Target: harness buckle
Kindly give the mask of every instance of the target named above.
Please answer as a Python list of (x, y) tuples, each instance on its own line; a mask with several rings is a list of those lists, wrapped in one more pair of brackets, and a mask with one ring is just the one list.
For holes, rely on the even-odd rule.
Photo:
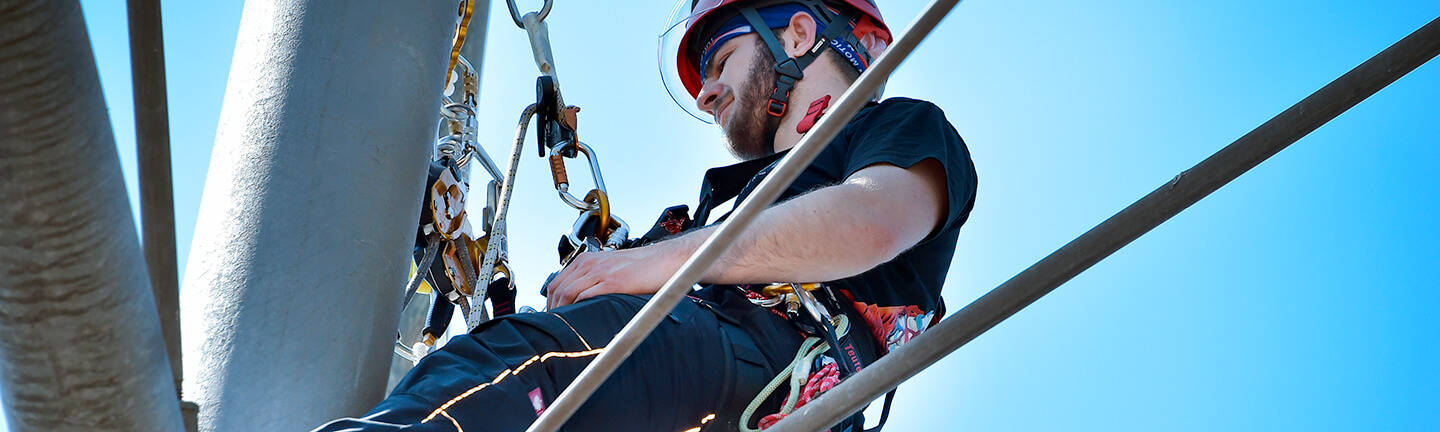
[(786, 112), (788, 104), (786, 102), (778, 100), (772, 98), (769, 100), (769, 104), (767, 108), (767, 114), (774, 117), (781, 117)]

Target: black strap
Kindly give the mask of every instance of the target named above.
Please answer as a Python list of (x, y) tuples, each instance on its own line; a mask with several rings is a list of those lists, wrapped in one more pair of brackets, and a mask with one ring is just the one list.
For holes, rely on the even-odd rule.
[(788, 108), (788, 98), (791, 91), (799, 80), (803, 78), (803, 70), (815, 60), (831, 40), (847, 32), (854, 17), (848, 10), (841, 10), (837, 16), (815, 41), (811, 48), (803, 55), (792, 58), (784, 50), (783, 46), (774, 33), (755, 9), (747, 7), (739, 10), (769, 49), (776, 62), (775, 70), (777, 74), (774, 89), (767, 105), (767, 113), (773, 117), (782, 117)]
[[(886, 394), (882, 409), (881, 417), (878, 423), (875, 427), (868, 429), (863, 429), (863, 432), (879, 432), (888, 420), (894, 396), (898, 388), (892, 390)], [(858, 428), (864, 428), (863, 416), (861, 416), (857, 425)]]
[(709, 223), (709, 216), (716, 205), (738, 198), (752, 183), (756, 183), (755, 177), (781, 158), (786, 152), (781, 152), (772, 155), (723, 167), (713, 168), (707, 171), (703, 179), (697, 207), (692, 217), (695, 226), (703, 226)]
[(752, 28), (766, 44), (777, 63), (790, 59), (789, 55), (784, 51), (783, 46), (775, 35), (773, 31), (763, 31), (771, 29), (754, 8), (748, 7), (740, 8), (740, 12), (750, 24)]

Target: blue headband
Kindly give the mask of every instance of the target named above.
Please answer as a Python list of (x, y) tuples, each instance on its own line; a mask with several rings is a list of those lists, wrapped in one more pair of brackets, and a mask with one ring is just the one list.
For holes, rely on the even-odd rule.
[[(755, 31), (743, 15), (737, 15), (718, 28), (715, 34), (703, 49), (701, 58), (699, 72), (703, 82), (708, 64), (717, 48), (731, 39)], [(788, 27), (791, 17), (798, 12), (805, 12), (815, 18), (812, 12), (801, 4), (790, 3), (755, 10), (762, 18), (766, 25), (772, 29)], [(841, 38), (837, 38), (831, 42), (834, 47), (843, 51), (854, 51), (850, 45)], [(815, 19), (817, 25), (816, 34), (824, 33), (826, 26), (819, 19)], [(863, 72), (864, 66), (851, 62)]]

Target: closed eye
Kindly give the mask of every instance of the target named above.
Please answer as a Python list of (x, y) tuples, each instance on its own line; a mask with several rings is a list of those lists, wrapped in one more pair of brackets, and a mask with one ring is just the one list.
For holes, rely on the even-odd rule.
[(718, 75), (723, 69), (728, 60), (729, 56), (733, 53), (733, 49), (730, 49), (718, 54), (717, 53), (718, 58), (712, 60), (709, 65), (706, 75), (712, 77), (718, 76)]

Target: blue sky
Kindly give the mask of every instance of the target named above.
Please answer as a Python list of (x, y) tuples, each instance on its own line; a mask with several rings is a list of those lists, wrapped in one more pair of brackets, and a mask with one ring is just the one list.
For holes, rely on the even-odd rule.
[[(1440, 64), (1422, 67), (1021, 312), (900, 387), (890, 430), (1440, 430), (1440, 335), (1440, 273), (1434, 263), (1440, 259)], [(928, 99), (942, 107), (970, 146), (981, 178), (977, 206), (963, 233), (944, 293), (953, 311), (1440, 14), (1436, 1), (1317, 2), (1232, 0), (1192, 2), (1022, 0), (962, 3), (889, 82), (886, 95)], [(730, 163), (713, 127), (691, 119), (669, 101), (656, 74), (655, 39), (672, 4), (634, 0), (621, 9), (612, 2), (557, 2), (548, 20), (566, 101), (583, 107), (580, 136), (598, 151), (617, 214), (636, 226), (647, 224), (667, 205), (693, 202), (703, 168)], [(186, 263), (242, 8), (240, 1), (164, 2), (180, 266)], [(492, 12), (481, 98), (481, 141), (493, 155), (505, 154), (519, 111), (532, 100), (535, 70), (524, 36), (497, 1)], [(526, 304), (542, 304), (534, 292), (555, 263), (553, 245), (576, 215), (555, 198), (541, 159), (523, 158), (512, 216), (512, 260)], [(132, 109), (123, 1), (82, 1), (133, 200), (136, 196)], [(918, 1), (882, 1), (881, 9), (897, 32), (924, 6)]]

